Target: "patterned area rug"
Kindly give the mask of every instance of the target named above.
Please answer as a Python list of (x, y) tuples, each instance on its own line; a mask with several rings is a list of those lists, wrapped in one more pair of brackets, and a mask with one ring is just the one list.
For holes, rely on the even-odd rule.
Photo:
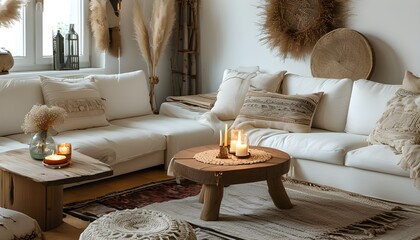
[(420, 207), (401, 205), (368, 198), (326, 187), (289, 180), (283, 181), (294, 208), (287, 210), (282, 210), (275, 208), (267, 191), (267, 186), (265, 182), (260, 182), (247, 184), (233, 185), (225, 188), (220, 214), (219, 221), (203, 221), (199, 219), (202, 205), (198, 201), (200, 186), (185, 180), (182, 185), (177, 185), (174, 180), (163, 182), (128, 190), (121, 193), (116, 193), (91, 201), (73, 204), (65, 206), (65, 212), (84, 219), (92, 220), (114, 210), (141, 207), (164, 212), (175, 218), (187, 221), (195, 228), (199, 239), (358, 239), (420, 239), (420, 231), (418, 227), (420, 220)]

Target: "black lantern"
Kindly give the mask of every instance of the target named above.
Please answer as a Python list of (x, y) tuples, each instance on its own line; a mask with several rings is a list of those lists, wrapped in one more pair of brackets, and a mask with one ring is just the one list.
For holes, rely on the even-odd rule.
[(75, 70), (79, 69), (79, 38), (77, 34), (74, 29), (74, 24), (70, 24), (69, 32), (65, 35), (65, 39), (58, 30), (57, 35), (53, 38), (54, 70)]

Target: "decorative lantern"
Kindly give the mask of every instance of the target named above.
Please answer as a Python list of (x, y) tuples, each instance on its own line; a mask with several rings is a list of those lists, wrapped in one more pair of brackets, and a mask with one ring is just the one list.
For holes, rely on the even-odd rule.
[(65, 39), (58, 30), (57, 35), (53, 38), (54, 66), (55, 70), (79, 70), (79, 38), (77, 34), (74, 29), (74, 24), (70, 24), (69, 32), (65, 35)]

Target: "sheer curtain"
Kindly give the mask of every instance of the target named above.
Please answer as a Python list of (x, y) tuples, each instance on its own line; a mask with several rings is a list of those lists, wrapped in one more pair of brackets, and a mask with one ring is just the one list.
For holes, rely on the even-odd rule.
[(186, 95), (193, 95), (198, 93), (198, 79), (197, 75), (199, 50), (199, 0), (177, 0), (177, 21), (174, 30), (174, 44), (171, 62), (173, 90), (173, 95), (177, 96)]

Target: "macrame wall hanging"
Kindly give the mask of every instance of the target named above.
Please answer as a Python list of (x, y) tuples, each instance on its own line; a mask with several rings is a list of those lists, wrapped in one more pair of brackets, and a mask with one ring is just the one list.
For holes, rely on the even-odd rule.
[(266, 0), (263, 10), (263, 22), (261, 23), (262, 31), (262, 36), (261, 41), (269, 46), (272, 50), (276, 50), (283, 59), (290, 57), (297, 59), (303, 58), (306, 54), (310, 53), (317, 41), (325, 34), (337, 28), (344, 27), (348, 13), (347, 9), (348, 1), (344, 0)]
[(109, 52), (112, 56), (119, 57), (121, 50), (120, 20), (121, 0), (90, 0), (90, 15), (89, 19), (94, 39), (96, 46), (99, 50)]
[(27, 1), (25, 0), (5, 0), (4, 2), (0, 1), (0, 27), (9, 27), (13, 25), (16, 22), (20, 20), (20, 8), (25, 5)]

